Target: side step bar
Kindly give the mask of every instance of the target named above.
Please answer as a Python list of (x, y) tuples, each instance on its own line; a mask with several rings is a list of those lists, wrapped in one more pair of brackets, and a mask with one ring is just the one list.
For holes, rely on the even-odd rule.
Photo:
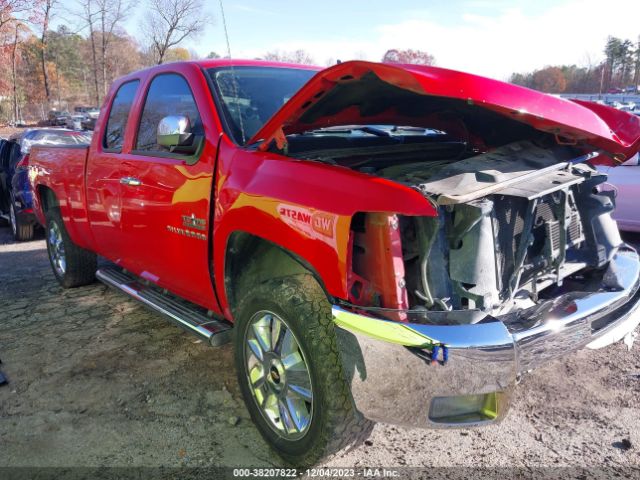
[(178, 326), (206, 341), (212, 346), (219, 346), (231, 341), (232, 326), (223, 320), (216, 319), (207, 314), (205, 309), (168, 293), (164, 293), (157, 287), (145, 285), (139, 278), (114, 266), (106, 266), (99, 269), (96, 273), (96, 278), (108, 286), (119, 290), (139, 301), (152, 310), (163, 315)]

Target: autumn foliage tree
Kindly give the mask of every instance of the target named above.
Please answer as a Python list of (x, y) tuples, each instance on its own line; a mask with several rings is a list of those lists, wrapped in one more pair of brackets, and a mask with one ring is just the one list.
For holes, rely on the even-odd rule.
[(0, 105), (0, 112), (3, 116), (12, 118), (15, 122), (18, 118), (18, 98), (19, 92), (17, 68), (20, 61), (20, 45), (24, 38), (24, 33), (27, 28), (24, 23), (24, 19), (31, 19), (33, 14), (32, 9), (39, 4), (39, 0), (0, 0), (0, 97), (11, 97), (11, 104), (7, 109), (7, 105)]
[(564, 75), (562, 71), (559, 67), (546, 67), (533, 73), (532, 81), (532, 88), (542, 91), (552, 93), (561, 93), (565, 91), (567, 83)]
[(631, 85), (636, 86), (640, 85), (640, 35), (636, 43), (611, 36), (607, 39), (603, 52), (605, 56), (604, 62), (584, 66), (568, 65), (551, 66), (531, 72), (521, 73), (513, 73), (508, 80), (512, 83), (547, 92), (556, 93), (568, 92), (573, 93), (591, 93), (606, 92), (612, 88), (623, 88)]
[(382, 62), (385, 63), (408, 64), (429, 65), (435, 65), (435, 59), (433, 55), (421, 50), (408, 49), (404, 50), (394, 49), (390, 49), (383, 55)]

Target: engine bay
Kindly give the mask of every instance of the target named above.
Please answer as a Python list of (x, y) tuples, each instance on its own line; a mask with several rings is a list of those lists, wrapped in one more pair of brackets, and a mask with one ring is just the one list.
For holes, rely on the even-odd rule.
[(443, 318), (445, 322), (475, 323), (488, 315), (498, 316), (540, 305), (560, 292), (588, 282), (590, 276), (598, 277), (623, 243), (610, 213), (616, 208), (612, 192), (599, 191), (607, 177), (587, 164), (598, 152), (522, 125), (502, 121), (503, 131), (484, 136), (492, 142), (490, 147), (453, 115), (440, 114), (438, 125), (448, 125), (447, 130), (376, 125), (333, 127), (288, 136), (286, 154), (296, 158), (323, 162), (400, 183), (418, 191), (434, 206), (438, 216), (416, 217), (370, 212), (356, 214), (352, 220), (348, 303), (354, 307), (373, 309), (393, 320), (405, 321), (427, 311), (430, 319)]

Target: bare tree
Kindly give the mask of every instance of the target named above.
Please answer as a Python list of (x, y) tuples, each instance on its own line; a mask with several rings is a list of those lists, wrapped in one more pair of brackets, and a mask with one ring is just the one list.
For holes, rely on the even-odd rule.
[(417, 64), (420, 65), (435, 65), (435, 60), (434, 56), (424, 51), (411, 49), (404, 50), (394, 49), (389, 49), (384, 55), (382, 59), (383, 63)]
[(23, 34), (28, 32), (28, 28), (21, 22), (14, 19), (13, 24), (13, 38), (11, 48), (11, 74), (12, 82), (13, 104), (13, 121), (17, 124), (20, 118), (19, 112), (18, 95), (18, 82), (17, 73), (18, 51), (18, 46), (23, 40)]
[(47, 67), (47, 47), (49, 23), (50, 23), (53, 8), (57, 2), (57, 0), (43, 0), (41, 4), (41, 12), (39, 12), (39, 17), (41, 29), (41, 61), (45, 94), (47, 103), (51, 103), (51, 92), (48, 72)]
[(96, 105), (100, 105), (100, 93), (97, 56), (96, 35), (95, 27), (99, 13), (95, 4), (96, 0), (79, 0), (79, 4), (82, 10), (79, 14), (83, 22), (82, 29), (86, 28), (88, 31), (88, 37), (91, 47), (91, 53), (92, 69), (94, 89), (94, 97)]
[(287, 51), (275, 50), (265, 53), (262, 58), (265, 60), (280, 62), (303, 64), (313, 65), (312, 64), (316, 63), (309, 53), (302, 49), (299, 49), (294, 51)]
[(107, 52), (111, 42), (114, 37), (114, 33), (127, 14), (131, 9), (132, 4), (126, 0), (95, 0), (100, 25), (101, 35), (100, 50), (102, 73), (102, 92), (105, 96), (108, 88), (107, 73)]
[(164, 60), (168, 50), (177, 45), (187, 38), (198, 35), (202, 30), (204, 25), (209, 23), (203, 14), (203, 7), (200, 0), (149, 0), (149, 10), (144, 27), (144, 32), (148, 38), (150, 49), (157, 64), (161, 64)]

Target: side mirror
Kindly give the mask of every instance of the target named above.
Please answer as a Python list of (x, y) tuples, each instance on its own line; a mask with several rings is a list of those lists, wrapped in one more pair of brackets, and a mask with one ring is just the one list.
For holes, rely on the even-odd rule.
[(173, 115), (162, 118), (157, 127), (157, 144), (167, 148), (172, 152), (178, 147), (191, 145), (193, 141), (193, 135), (191, 132), (191, 125), (188, 117), (179, 115)]

